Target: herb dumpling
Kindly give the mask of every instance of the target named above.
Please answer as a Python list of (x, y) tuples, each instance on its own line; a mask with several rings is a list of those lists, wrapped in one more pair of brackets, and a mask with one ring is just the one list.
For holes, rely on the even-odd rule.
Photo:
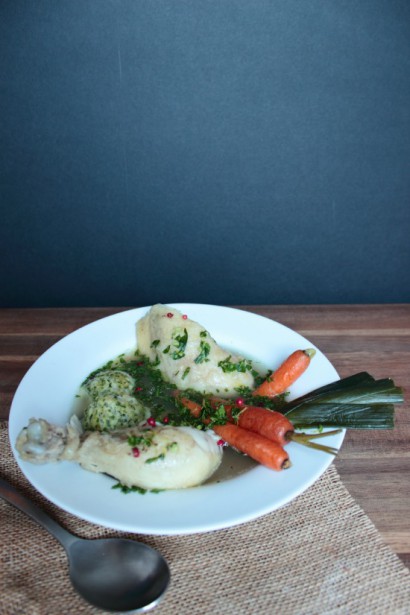
[(152, 362), (156, 363), (164, 378), (182, 390), (190, 388), (202, 392), (214, 393), (220, 396), (227, 396), (234, 395), (238, 387), (254, 387), (254, 380), (252, 366), (250, 361), (226, 351), (219, 346), (205, 328), (177, 310), (161, 304), (156, 304), (149, 311), (137, 324), (137, 337), (138, 351)]
[(121, 370), (112, 369), (99, 372), (86, 380), (82, 387), (87, 403), (82, 418), (82, 425), (85, 430), (110, 431), (134, 426), (143, 421), (147, 416), (147, 412), (143, 406), (132, 394), (135, 388), (135, 379), (129, 374)]
[(82, 419), (82, 425), (85, 430), (110, 431), (134, 426), (141, 422), (146, 418), (146, 410), (136, 398), (130, 395), (114, 393), (106, 391), (93, 398), (85, 410)]
[(135, 388), (135, 379), (129, 374), (121, 370), (104, 370), (87, 379), (83, 386), (87, 393), (93, 397), (95, 397), (105, 392), (118, 393), (124, 393), (131, 394)]

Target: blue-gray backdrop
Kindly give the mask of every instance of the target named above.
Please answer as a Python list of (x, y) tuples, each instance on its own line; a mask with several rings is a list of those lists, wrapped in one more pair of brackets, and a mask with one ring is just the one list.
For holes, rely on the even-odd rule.
[(410, 302), (410, 3), (406, 0), (3, 0), (0, 5), (1, 96), (1, 145), (0, 306), (143, 305), (159, 301), (185, 301), (224, 304), (289, 303)]

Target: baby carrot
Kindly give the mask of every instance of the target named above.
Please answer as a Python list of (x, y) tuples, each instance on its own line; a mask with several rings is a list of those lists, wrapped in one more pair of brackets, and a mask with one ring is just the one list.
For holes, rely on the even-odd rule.
[(251, 406), (246, 406), (239, 416), (237, 423), (240, 427), (259, 434), (272, 441), (284, 446), (291, 441), (297, 442), (302, 445), (332, 454), (336, 454), (338, 450), (333, 447), (318, 444), (312, 440), (337, 434), (342, 430), (339, 429), (328, 432), (309, 434), (295, 432), (294, 427), (287, 417), (278, 412), (263, 408)]
[(188, 399), (189, 398), (183, 397), (179, 397), (178, 399), (183, 406), (189, 410), (192, 416), (196, 418), (200, 417), (200, 415), (202, 410), (202, 406), (198, 403)]
[(291, 440), (294, 432), (293, 424), (281, 413), (263, 408), (252, 406), (245, 406), (244, 410), (239, 415), (237, 424), (243, 428), (259, 434), (283, 446)]
[(297, 350), (290, 355), (273, 374), (266, 379), (258, 388), (253, 391), (253, 396), (258, 396), (273, 397), (284, 392), (302, 375), (309, 365), (312, 358), (316, 351), (313, 349), (307, 349), (303, 350)]
[(289, 456), (282, 446), (262, 436), (232, 424), (227, 424), (223, 425), (215, 425), (213, 428), (214, 432), (231, 446), (269, 468), (275, 470), (285, 469), (290, 467), (290, 463)]
[[(311, 442), (315, 439), (339, 433), (340, 429), (332, 432), (313, 434), (295, 433), (292, 423), (282, 414), (268, 409), (252, 406), (245, 406), (238, 417), (237, 424), (233, 424), (232, 410), (233, 404), (224, 404), (227, 424), (213, 426), (213, 430), (232, 446), (264, 465), (273, 469), (284, 469), (290, 465), (289, 457), (282, 447), (290, 441), (294, 441), (305, 446), (333, 454), (337, 454), (337, 449)], [(189, 410), (192, 416), (199, 418), (202, 411), (202, 405), (183, 396), (178, 398), (181, 404)], [(214, 398), (215, 407), (219, 407), (224, 400)], [(212, 419), (203, 417), (202, 421), (205, 425), (209, 425)]]
[[(294, 427), (287, 417), (278, 412), (254, 406), (244, 406), (236, 420), (238, 426), (263, 436), (283, 446), (289, 442), (294, 432)], [(231, 423), (235, 422), (232, 414), (233, 404), (229, 404), (226, 400), (218, 398), (212, 398), (210, 401), (211, 405), (216, 409), (223, 405), (226, 413), (226, 421)], [(201, 405), (185, 397), (178, 397), (180, 403), (189, 410), (191, 415), (196, 418), (200, 417), (202, 409)], [(204, 419), (205, 424), (209, 423), (211, 419)]]

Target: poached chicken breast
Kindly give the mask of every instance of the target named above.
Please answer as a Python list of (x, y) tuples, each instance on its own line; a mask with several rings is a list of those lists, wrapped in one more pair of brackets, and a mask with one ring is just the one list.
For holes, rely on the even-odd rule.
[(161, 304), (156, 304), (149, 311), (137, 324), (137, 337), (138, 351), (157, 365), (164, 379), (176, 385), (178, 389), (193, 389), (200, 392), (212, 393), (221, 396), (230, 396), (235, 394), (235, 390), (239, 387), (248, 387), (253, 388), (254, 382), (250, 362), (239, 356), (227, 352), (218, 345), (206, 329), (177, 310)]

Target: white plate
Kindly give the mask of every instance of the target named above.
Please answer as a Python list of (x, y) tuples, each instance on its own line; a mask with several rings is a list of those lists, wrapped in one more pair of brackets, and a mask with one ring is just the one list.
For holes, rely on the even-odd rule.
[[(123, 531), (143, 534), (168, 535), (187, 534), (221, 529), (252, 520), (287, 504), (314, 483), (332, 462), (333, 456), (292, 443), (287, 445), (293, 466), (285, 471), (277, 472), (258, 466), (231, 480), (184, 490), (142, 494), (133, 493), (125, 495), (110, 487), (115, 483), (109, 477), (88, 472), (71, 462), (41, 465), (33, 465), (20, 459), (14, 445), (18, 434), (31, 417), (43, 418), (53, 423), (65, 424), (71, 415), (79, 385), (91, 371), (120, 354), (136, 347), (136, 323), (150, 308), (145, 307), (120, 313), (94, 322), (72, 333), (47, 350), (33, 365), (22, 380), (12, 402), (9, 425), (10, 439), (17, 462), (26, 477), (35, 488), (53, 503), (72, 514), (96, 524)], [(276, 368), (294, 349), (314, 347), (312, 343), (288, 328), (269, 319), (236, 309), (201, 304), (171, 304), (176, 308), (203, 325), (220, 345), (237, 351), (249, 358), (256, 359), (267, 367)], [(290, 390), (292, 398), (338, 379), (338, 374), (326, 357), (318, 350), (308, 369)], [(340, 448), (344, 437), (343, 433), (325, 438), (324, 443)]]

